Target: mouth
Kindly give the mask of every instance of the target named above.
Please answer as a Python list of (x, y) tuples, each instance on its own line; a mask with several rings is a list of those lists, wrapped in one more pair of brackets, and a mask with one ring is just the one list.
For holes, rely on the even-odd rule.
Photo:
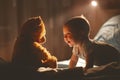
[(72, 47), (73, 45), (69, 43), (68, 42), (69, 47)]

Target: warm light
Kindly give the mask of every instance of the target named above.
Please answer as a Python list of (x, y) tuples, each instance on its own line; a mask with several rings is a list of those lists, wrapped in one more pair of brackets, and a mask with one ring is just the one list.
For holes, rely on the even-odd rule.
[[(70, 60), (65, 60), (57, 62), (58, 68), (68, 68), (68, 67)], [(81, 67), (79, 66), (85, 67), (85, 60), (81, 58), (79, 58), (77, 63), (76, 66), (77, 67)]]
[(91, 2), (91, 5), (95, 7), (97, 6), (97, 2), (95, 0)]

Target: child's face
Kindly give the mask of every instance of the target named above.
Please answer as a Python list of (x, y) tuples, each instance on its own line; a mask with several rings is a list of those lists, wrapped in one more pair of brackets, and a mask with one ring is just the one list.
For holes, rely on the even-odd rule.
[(74, 47), (72, 46), (76, 44), (75, 43), (74, 41), (71, 33), (68, 29), (69, 28), (64, 27), (63, 30), (64, 40), (70, 47)]

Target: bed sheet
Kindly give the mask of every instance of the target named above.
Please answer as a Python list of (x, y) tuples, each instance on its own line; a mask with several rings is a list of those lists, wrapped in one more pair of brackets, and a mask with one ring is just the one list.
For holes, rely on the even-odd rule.
[[(65, 60), (61, 61), (58, 61), (57, 66), (58, 64), (58, 68), (68, 68), (68, 67), (70, 60)], [(84, 60), (80, 58), (79, 58), (78, 62), (76, 66), (77, 67), (85, 67), (85, 60)]]

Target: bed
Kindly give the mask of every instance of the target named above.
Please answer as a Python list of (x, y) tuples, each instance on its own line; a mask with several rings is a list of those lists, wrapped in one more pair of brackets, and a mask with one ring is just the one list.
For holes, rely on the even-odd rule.
[(117, 15), (112, 17), (107, 21), (106, 21), (100, 29), (97, 34), (94, 38), (95, 41), (98, 41), (107, 43), (113, 46), (114, 47), (120, 52), (120, 15)]
[[(58, 62), (57, 65), (58, 63), (58, 68), (68, 68), (69, 62), (71, 60), (64, 60), (62, 61), (58, 61)], [(85, 67), (85, 60), (84, 60), (80, 58), (79, 57), (78, 62), (76, 66), (77, 67)]]
[(117, 63), (113, 62), (102, 66), (91, 68), (86, 71), (83, 71), (83, 67), (82, 69), (81, 65), (84, 66), (84, 61), (80, 59), (79, 61), (80, 61), (75, 68), (71, 69), (68, 69), (68, 66), (69, 60), (62, 61), (58, 62), (59, 68), (52, 69), (50, 68), (40, 67), (40, 68), (36, 70), (26, 67), (21, 67), (13, 65), (12, 64), (1, 61), (0, 66), (0, 80), (120, 80), (120, 65)]

